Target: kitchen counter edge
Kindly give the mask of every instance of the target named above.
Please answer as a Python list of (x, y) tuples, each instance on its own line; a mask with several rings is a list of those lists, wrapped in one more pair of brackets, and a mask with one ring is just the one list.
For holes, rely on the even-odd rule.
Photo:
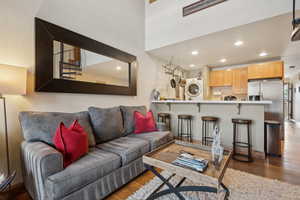
[(152, 103), (157, 104), (169, 103), (180, 104), (214, 104), (249, 104), (264, 105), (268, 105), (272, 104), (272, 101), (222, 101), (204, 100), (197, 101), (181, 100), (165, 100), (160, 101), (152, 101)]

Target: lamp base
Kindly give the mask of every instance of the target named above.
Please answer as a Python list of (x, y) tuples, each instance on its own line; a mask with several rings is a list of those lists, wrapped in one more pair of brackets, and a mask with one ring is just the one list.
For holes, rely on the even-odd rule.
[[(5, 146), (6, 150), (7, 172), (7, 176), (11, 176), (10, 167), (10, 163), (9, 146), (8, 129), (7, 122), (7, 118), (6, 105), (6, 101), (5, 97), (1, 94), (0, 95), (0, 99), (4, 100), (3, 101), (3, 107), (4, 117), (5, 133)], [(10, 183), (9, 186), (10, 188)]]

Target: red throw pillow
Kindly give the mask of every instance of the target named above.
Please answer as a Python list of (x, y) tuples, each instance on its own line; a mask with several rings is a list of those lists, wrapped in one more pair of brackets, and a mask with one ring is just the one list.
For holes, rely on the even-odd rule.
[(56, 148), (63, 154), (64, 162), (64, 168), (66, 167), (77, 160), (88, 152), (88, 136), (87, 134), (78, 122), (76, 119), (68, 129), (63, 123), (60, 123), (59, 127), (57, 128), (56, 133), (53, 139)]
[(156, 125), (152, 111), (147, 112), (146, 116), (137, 111), (134, 112), (135, 125), (135, 129), (134, 133), (136, 134), (150, 132), (157, 131), (157, 129)]

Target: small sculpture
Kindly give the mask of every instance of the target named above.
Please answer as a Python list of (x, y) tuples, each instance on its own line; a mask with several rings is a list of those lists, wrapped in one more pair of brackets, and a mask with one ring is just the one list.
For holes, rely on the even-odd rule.
[(213, 132), (213, 137), (212, 150), (212, 158), (213, 164), (217, 167), (219, 166), (223, 158), (223, 155), (224, 149), (221, 145), (221, 135), (219, 130), (217, 126), (215, 126)]
[(151, 98), (151, 99), (156, 101), (160, 99), (160, 93), (158, 89), (154, 89), (153, 91), (152, 89)]

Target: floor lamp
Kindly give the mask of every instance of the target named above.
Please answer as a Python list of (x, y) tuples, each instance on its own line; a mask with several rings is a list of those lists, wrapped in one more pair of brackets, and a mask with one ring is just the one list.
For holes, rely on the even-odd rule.
[(25, 95), (26, 93), (27, 72), (26, 68), (4, 65), (0, 64), (0, 100), (2, 100), (3, 106), (4, 127), (5, 139), (6, 161), (7, 172), (7, 176), (11, 175), (10, 163), (9, 144), (8, 126), (7, 123), (7, 113), (6, 100), (4, 96), (2, 95)]

